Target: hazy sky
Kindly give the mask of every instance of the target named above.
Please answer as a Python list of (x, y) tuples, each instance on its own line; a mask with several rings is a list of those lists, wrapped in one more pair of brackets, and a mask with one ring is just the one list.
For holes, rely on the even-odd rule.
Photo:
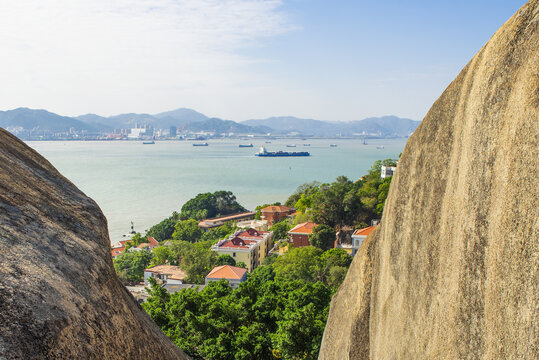
[(236, 120), (282, 115), (289, 115), (327, 120), (352, 120), (389, 114), (420, 120), (434, 101), (460, 70), (492, 35), (526, 1), (518, 0), (438, 0), (434, 1), (292, 0), (28, 0), (0, 0), (0, 111), (19, 107), (42, 108), (64, 115), (73, 116), (91, 112), (105, 116), (127, 112), (156, 113), (182, 107), (192, 108), (207, 115)]

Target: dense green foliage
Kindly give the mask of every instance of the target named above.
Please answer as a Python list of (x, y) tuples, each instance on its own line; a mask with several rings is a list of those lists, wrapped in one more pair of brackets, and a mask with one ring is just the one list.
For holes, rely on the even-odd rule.
[(193, 219), (187, 219), (189, 220), (184, 220), (177, 222), (175, 226), (175, 230), (172, 235), (172, 239), (177, 240), (192, 242), (198, 242), (202, 237), (204, 233), (202, 229), (198, 225), (198, 221)]
[(344, 176), (340, 176), (331, 184), (307, 183), (300, 186), (287, 200), (285, 204), (295, 207), (300, 213), (295, 222), (313, 221), (337, 229), (346, 225), (358, 227), (367, 226), (371, 220), (381, 216), (391, 181), (391, 177), (380, 180), (380, 170), (382, 165), (394, 166), (397, 161), (390, 159), (382, 161), (376, 161), (367, 175), (354, 183)]
[(246, 209), (237, 202), (235, 197), (231, 191), (217, 191), (213, 193), (202, 193), (186, 202), (182, 207), (180, 217), (182, 219), (194, 219), (199, 220), (227, 215), (246, 211)]
[(210, 250), (214, 242), (210, 240), (211, 241), (201, 241), (196, 243), (192, 243), (187, 241), (172, 241), (172, 245), (170, 247), (170, 251), (173, 257), (180, 260), (179, 265), (182, 270), (186, 272), (187, 276), (185, 280), (186, 283), (197, 284), (203, 284), (205, 280), (205, 276), (210, 272), (213, 267), (217, 266), (219, 262), (219, 258), (216, 252)]
[(273, 231), (273, 236), (274, 240), (277, 240), (284, 239), (288, 238), (288, 232), (292, 227), (290, 223), (288, 221), (284, 220), (285, 221), (280, 221), (274, 224), (270, 229), (270, 231)]
[(125, 283), (134, 283), (139, 282), (143, 279), (144, 269), (148, 267), (152, 259), (153, 253), (147, 250), (142, 250), (138, 251), (126, 251), (113, 261), (114, 268), (120, 280)]
[(193, 289), (183, 290), (171, 295), (154, 285), (150, 291), (150, 298), (142, 306), (168, 336), (181, 348), (195, 359), (317, 359), (332, 294), (339, 284), (332, 276), (334, 269), (347, 268), (352, 260), (344, 251), (335, 249), (324, 252), (311, 246), (292, 250), (279, 258), (271, 265), (258, 267), (241, 286), (233, 291), (225, 281), (211, 283), (199, 292)]
[(313, 230), (312, 234), (309, 236), (309, 240), (312, 245), (319, 248), (323, 250), (328, 250), (334, 246), (334, 242), (336, 238), (336, 234), (334, 229), (326, 225), (323, 224), (316, 226)]
[(147, 232), (146, 236), (150, 236), (155, 238), (159, 242), (172, 238), (172, 235), (175, 230), (175, 225), (179, 219), (179, 215), (177, 212), (173, 212), (172, 216), (151, 227)]

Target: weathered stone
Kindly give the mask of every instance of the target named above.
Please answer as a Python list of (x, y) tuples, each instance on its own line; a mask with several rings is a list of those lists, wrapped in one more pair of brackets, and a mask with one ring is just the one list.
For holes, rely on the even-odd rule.
[[(539, 192), (539, 0), (531, 0), (497, 31), (490, 41), (480, 50), (435, 103), (406, 145), (394, 177), (379, 231), (370, 235), (360, 258), (355, 259), (344, 283), (333, 300), (319, 359), (503, 359), (536, 359), (539, 352), (538, 284)], [(372, 263), (372, 284), (365, 275)], [(369, 322), (363, 319), (369, 306)]]
[(110, 246), (106, 220), (96, 203), (87, 197), (40, 155), (6, 131), (0, 128), (0, 359), (184, 359), (188, 358), (168, 339), (146, 314), (118, 280), (114, 272), (110, 255)]

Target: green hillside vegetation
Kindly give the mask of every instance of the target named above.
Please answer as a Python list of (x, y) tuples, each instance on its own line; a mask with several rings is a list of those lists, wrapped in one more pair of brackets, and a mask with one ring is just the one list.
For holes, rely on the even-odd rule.
[(376, 161), (367, 174), (354, 183), (345, 176), (340, 176), (332, 183), (321, 184), (317, 182), (306, 183), (300, 186), (286, 201), (284, 205), (295, 207), (300, 214), (296, 219), (296, 223), (307, 221), (311, 221), (331, 227), (338, 230), (344, 226), (365, 227), (369, 225), (371, 220), (381, 217), (391, 181), (391, 177), (380, 180), (381, 165), (392, 166), (396, 165), (396, 160), (387, 159), (382, 161)]
[(183, 350), (195, 359), (306, 359), (316, 359), (318, 354), (332, 294), (343, 280), (352, 258), (343, 250), (333, 249), (325, 252), (312, 246), (289, 251), (269, 265), (258, 267), (238, 289), (232, 290), (226, 281), (212, 282), (202, 290), (187, 289), (170, 295), (158, 286), (152, 286), (149, 298), (142, 306), (167, 335)]

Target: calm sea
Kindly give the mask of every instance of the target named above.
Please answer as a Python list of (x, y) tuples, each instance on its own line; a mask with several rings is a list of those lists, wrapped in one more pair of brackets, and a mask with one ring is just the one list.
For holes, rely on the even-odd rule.
[[(180, 208), (189, 199), (202, 192), (213, 192), (219, 190), (231, 190), (243, 206), (250, 209), (262, 203), (283, 202), (301, 184), (315, 180), (322, 182), (330, 182), (340, 175), (344, 175), (354, 180), (365, 174), (376, 159), (397, 158), (404, 148), (406, 139), (370, 140), (366, 146), (359, 140), (295, 140), (296, 148), (287, 148), (288, 140), (273, 140), (268, 144), (261, 140), (253, 140), (254, 148), (239, 148), (238, 144), (248, 142), (237, 140), (208, 140), (208, 147), (193, 147), (192, 142), (180, 141), (157, 141), (152, 145), (144, 145), (140, 142), (129, 141), (93, 142), (74, 141), (70, 142), (54, 141), (28, 142), (28, 144), (51, 162), (59, 171), (98, 203), (108, 220), (111, 243), (120, 240), (130, 227), (130, 221), (134, 222), (135, 230), (142, 232)], [(310, 151), (311, 157), (259, 158), (252, 155), (264, 145), (268, 151)], [(338, 145), (330, 148), (331, 143)], [(311, 146), (302, 146), (307, 142)]]

